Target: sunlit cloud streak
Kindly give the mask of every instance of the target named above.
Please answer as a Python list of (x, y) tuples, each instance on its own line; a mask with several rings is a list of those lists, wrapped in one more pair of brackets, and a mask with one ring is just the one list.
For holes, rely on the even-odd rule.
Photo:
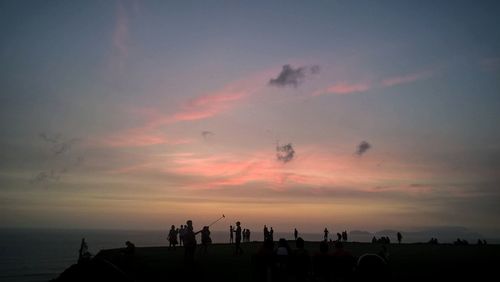
[(344, 81), (335, 83), (325, 88), (316, 91), (311, 94), (311, 96), (332, 95), (343, 95), (359, 93), (366, 92), (375, 89), (392, 87), (395, 86), (414, 82), (431, 77), (435, 71), (427, 70), (420, 72), (396, 76), (385, 78), (381, 80), (377, 83), (367, 82), (357, 82), (353, 83)]
[(215, 91), (190, 99), (176, 111), (170, 114), (165, 114), (156, 109), (140, 110), (134, 110), (137, 112), (147, 113), (147, 120), (139, 127), (124, 130), (110, 134), (102, 138), (97, 138), (95, 144), (99, 146), (122, 147), (128, 147), (145, 146), (163, 144), (180, 144), (189, 142), (189, 139), (180, 139), (168, 138), (165, 134), (161, 132), (162, 127), (182, 122), (189, 122), (206, 119), (217, 116), (230, 110), (253, 95), (260, 89), (265, 86), (262, 81), (263, 73), (249, 78), (233, 82), (226, 85), (219, 90)]
[(385, 87), (390, 87), (402, 84), (405, 84), (413, 82), (427, 78), (433, 75), (434, 73), (433, 71), (425, 70), (427, 71), (422, 71), (420, 72), (403, 75), (391, 77), (382, 80), (381, 85)]
[(328, 94), (334, 94), (341, 95), (345, 94), (358, 93), (367, 91), (371, 89), (371, 86), (367, 83), (358, 83), (352, 84), (344, 82), (340, 82), (330, 86), (325, 89), (321, 90), (319, 90), (313, 93), (312, 96), (318, 96)]
[(112, 36), (112, 40), (113, 52), (112, 62), (116, 68), (120, 70), (124, 67), (126, 58), (128, 57), (129, 51), (128, 43), (129, 33), (129, 21), (127, 11), (122, 1), (117, 1), (116, 8), (115, 20), (115, 24)]

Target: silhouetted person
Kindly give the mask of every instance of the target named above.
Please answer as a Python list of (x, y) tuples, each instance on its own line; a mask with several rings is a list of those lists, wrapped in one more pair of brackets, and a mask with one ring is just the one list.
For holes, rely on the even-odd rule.
[(202, 230), (201, 231), (201, 240), (202, 246), (201, 251), (203, 251), (203, 254), (206, 254), (207, 252), (208, 245), (212, 243), (212, 241), (210, 235), (210, 231), (208, 226), (204, 226)]
[(310, 273), (311, 269), (311, 262), (309, 252), (304, 248), (305, 244), (304, 240), (300, 236), (296, 240), (296, 249), (293, 253), (291, 265), (293, 272), (296, 277), (296, 281), (301, 282), (306, 281)]
[(342, 240), (345, 242), (349, 241), (348, 240), (348, 235), (346, 230), (342, 232)]
[(232, 225), (230, 225), (230, 243), (234, 243), (234, 230)]
[(287, 241), (283, 238), (280, 238), (278, 242), (278, 247), (276, 251), (276, 254), (279, 255), (289, 255), (291, 252), (290, 248)]
[(269, 237), (271, 241), (274, 241), (274, 231), (272, 227), (271, 226), (269, 233)]
[(174, 225), (172, 225), (168, 235), (169, 244), (169, 248), (173, 246), (174, 250), (175, 249), (177, 244), (178, 244), (177, 235), (178, 231), (176, 230)]
[(389, 253), (386, 245), (382, 245), (382, 249), (379, 251), (378, 255), (381, 257), (387, 262), (389, 261)]
[(243, 254), (243, 250), (240, 245), (241, 245), (242, 235), (242, 230), (240, 224), (242, 224), (238, 221), (237, 223), (236, 221), (235, 239), (235, 255), (238, 255)]
[(269, 240), (269, 233), (268, 229), (266, 225), (264, 225), (263, 234), (264, 232), (264, 240), (265, 242), (268, 238)]
[(132, 242), (128, 241), (125, 242), (126, 247), (124, 253), (125, 251), (125, 254), (131, 255), (135, 254), (135, 246)]
[(262, 245), (259, 249), (256, 254), (252, 256), (253, 274), (253, 281), (261, 281), (265, 282), (269, 281), (273, 281), (274, 263), (274, 253), (273, 251), (274, 247), (274, 242), (266, 238)]
[(246, 232), (246, 238), (247, 242), (251, 242), (250, 241), (251, 232), (250, 229), (247, 229)]
[(184, 225), (181, 225), (179, 231), (179, 244), (181, 247), (184, 243), (185, 228)]
[(340, 242), (342, 238), (342, 235), (339, 233), (337, 233), (337, 242)]
[(327, 241), (328, 240), (328, 236), (329, 232), (327, 228), (325, 228), (324, 231), (324, 241)]
[(354, 258), (351, 253), (345, 250), (343, 245), (340, 241), (335, 243), (335, 249), (332, 255), (333, 262), (332, 267), (333, 265), (333, 273), (335, 277), (336, 281), (348, 281), (353, 275), (354, 270), (356, 262)]
[(88, 250), (88, 246), (85, 240), (85, 238), (82, 238), (80, 247), (79, 252), (78, 263), (89, 261), (91, 257), (91, 255)]
[(194, 263), (194, 256), (196, 249), (196, 234), (200, 232), (195, 233), (193, 229), (193, 225), (191, 220), (188, 220), (186, 225), (184, 229), (184, 236), (185, 258), (185, 263), (191, 265)]
[(374, 236), (373, 235), (371, 242), (373, 243), (377, 243), (378, 242), (376, 237)]
[(399, 244), (401, 244), (402, 240), (402, 234), (399, 232), (397, 232), (397, 239)]
[(314, 256), (313, 261), (314, 276), (317, 281), (331, 281), (331, 256), (328, 254), (329, 248), (327, 240), (325, 240), (320, 242), (319, 248), (319, 252)]
[(275, 265), (276, 271), (275, 275), (278, 281), (284, 281), (287, 279), (288, 273), (288, 267), (289, 257), (291, 253), (291, 250), (289, 246), (287, 241), (283, 238), (280, 238), (278, 242), (278, 246), (275, 253), (276, 254), (275, 259)]
[(294, 232), (294, 239), (297, 240), (298, 238), (298, 231), (295, 227)]

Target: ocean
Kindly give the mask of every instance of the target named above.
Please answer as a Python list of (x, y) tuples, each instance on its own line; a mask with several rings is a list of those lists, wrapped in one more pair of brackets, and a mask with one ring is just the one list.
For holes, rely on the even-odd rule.
[[(103, 249), (124, 248), (126, 241), (132, 241), (137, 247), (160, 246), (167, 246), (167, 231), (155, 230), (146, 231), (142, 230), (117, 230), (49, 229), (0, 229), (0, 281), (9, 282), (42, 281), (48, 281), (55, 278), (67, 268), (77, 261), (81, 239), (85, 237), (90, 252), (94, 255)], [(212, 231), (211, 236), (214, 243), (229, 243), (229, 231)], [(355, 235), (349, 234), (349, 241), (366, 242), (371, 240), (372, 234), (359, 234)], [(299, 235), (308, 241), (319, 241), (323, 239), (323, 233), (308, 233)], [(429, 237), (425, 236), (410, 236), (405, 234), (405, 243), (428, 241)], [(293, 239), (293, 233), (275, 232), (275, 240), (280, 238)], [(262, 241), (263, 237), (262, 230), (252, 232), (251, 240)], [(440, 242), (451, 242), (451, 238), (447, 240), (440, 240)], [(499, 240), (491, 240), (490, 243), (499, 243)], [(472, 236), (469, 242), (474, 243)], [(391, 240), (396, 240), (391, 234)], [(198, 243), (200, 239), (198, 234)]]
[[(48, 281), (56, 277), (68, 267), (77, 261), (81, 239), (85, 238), (91, 253), (96, 254), (102, 249), (120, 248), (125, 247), (125, 241), (132, 241), (137, 247), (158, 246), (164, 246), (168, 245), (166, 236), (168, 231), (153, 230), (147, 231), (117, 230), (41, 229), (0, 229), (0, 281), (9, 282), (42, 281)], [(214, 243), (229, 243), (229, 231), (212, 231), (211, 237)], [(321, 240), (321, 235), (308, 234), (304, 239), (313, 240)], [(250, 240), (262, 240), (262, 232), (255, 232)], [(276, 233), (275, 238), (283, 237), (291, 239), (293, 234)], [(199, 234), (197, 240), (200, 241)]]

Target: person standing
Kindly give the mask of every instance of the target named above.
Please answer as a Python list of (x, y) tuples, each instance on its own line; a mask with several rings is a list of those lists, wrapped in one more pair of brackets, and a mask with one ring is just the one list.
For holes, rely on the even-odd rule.
[(328, 240), (328, 236), (329, 232), (327, 228), (325, 226), (324, 233), (324, 241), (327, 241)]
[(233, 243), (234, 243), (234, 230), (232, 225), (230, 225), (230, 244)]
[(294, 236), (295, 242), (297, 240), (298, 236), (298, 231), (295, 227), (294, 232)]
[(176, 230), (174, 225), (172, 225), (168, 235), (169, 244), (169, 248), (173, 246), (174, 251), (175, 250), (178, 243), (177, 236), (177, 230)]
[(242, 233), (241, 224), (238, 220), (238, 222), (236, 222), (235, 239), (235, 255), (239, 255), (243, 254), (243, 251), (240, 245), (241, 243), (242, 237)]
[(196, 234), (200, 232), (195, 233), (193, 229), (193, 225), (192, 220), (187, 220), (187, 224), (184, 228), (184, 237), (185, 259), (185, 263), (188, 264), (192, 265), (194, 262), (194, 256), (196, 249)]
[(184, 238), (185, 230), (184, 225), (181, 225), (179, 231), (179, 244), (181, 247), (184, 243)]

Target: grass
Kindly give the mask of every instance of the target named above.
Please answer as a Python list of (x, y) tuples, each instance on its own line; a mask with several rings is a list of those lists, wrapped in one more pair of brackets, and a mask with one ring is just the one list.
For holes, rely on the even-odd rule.
[[(252, 281), (252, 267), (251, 258), (258, 250), (262, 244), (261, 242), (242, 243), (245, 253), (240, 256), (233, 256), (234, 246), (227, 244), (216, 244), (209, 246), (208, 253), (204, 255), (197, 251), (195, 266), (187, 268), (184, 264), (184, 249), (178, 246), (175, 250), (167, 247), (137, 247), (134, 255), (123, 255), (123, 249), (103, 250), (96, 256), (111, 262), (136, 281), (169, 281), (187, 278), (184, 280), (229, 281)], [(497, 268), (500, 264), (500, 245), (477, 246), (473, 245), (465, 246), (417, 244), (388, 244), (389, 266), (393, 281), (432, 281), (441, 280), (445, 281), (460, 280), (476, 281), (489, 276), (497, 277)], [(382, 244), (360, 243), (346, 243), (344, 248), (356, 257), (366, 253), (378, 253), (382, 248)], [(313, 255), (319, 251), (319, 242), (306, 242), (306, 249)], [(293, 250), (295, 242), (289, 242)]]

